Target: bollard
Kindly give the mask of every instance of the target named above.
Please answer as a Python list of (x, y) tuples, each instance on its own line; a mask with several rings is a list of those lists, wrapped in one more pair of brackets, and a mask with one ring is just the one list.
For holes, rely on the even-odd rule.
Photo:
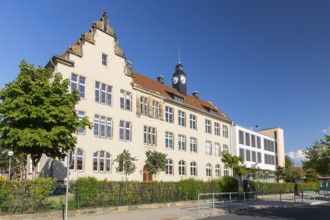
[(62, 208), (62, 216), (63, 220), (65, 220), (65, 205), (63, 203)]

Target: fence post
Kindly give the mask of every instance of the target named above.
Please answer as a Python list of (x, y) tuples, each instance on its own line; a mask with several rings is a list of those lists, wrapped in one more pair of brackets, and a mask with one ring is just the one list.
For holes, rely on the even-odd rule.
[(215, 202), (214, 197), (214, 193), (212, 193), (212, 206), (214, 211), (214, 204)]
[(231, 191), (229, 194), (230, 204), (231, 206)]
[(22, 189), (21, 193), (20, 206), (20, 214), (23, 214), (23, 209), (24, 207), (23, 208), (24, 200), (24, 190), (25, 192), (24, 188), (25, 190), (24, 185), (24, 181), (22, 181)]

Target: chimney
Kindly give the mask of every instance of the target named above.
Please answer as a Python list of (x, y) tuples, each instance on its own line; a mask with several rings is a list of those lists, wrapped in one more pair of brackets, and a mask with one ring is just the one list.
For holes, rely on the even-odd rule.
[(162, 84), (164, 84), (164, 77), (161, 75), (157, 77), (157, 81)]
[(198, 91), (194, 91), (192, 94), (195, 98), (199, 99), (199, 95)]

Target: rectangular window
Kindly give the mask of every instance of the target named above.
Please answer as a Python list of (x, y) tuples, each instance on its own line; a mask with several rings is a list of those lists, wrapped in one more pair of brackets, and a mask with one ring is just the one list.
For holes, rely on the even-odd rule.
[(107, 138), (112, 138), (112, 119), (108, 117), (96, 115), (94, 115), (94, 136), (98, 137)]
[[(79, 111), (78, 112), (78, 117), (80, 121), (84, 119), (83, 118), (85, 117), (85, 112)], [(78, 127), (78, 134), (85, 134), (85, 128), (83, 127)]]
[(246, 161), (251, 161), (251, 154), (250, 150), (246, 150)]
[(159, 118), (159, 103), (160, 102), (153, 100), (152, 105), (152, 114), (153, 118)]
[(219, 143), (215, 143), (215, 147), (214, 148), (215, 152), (215, 156), (219, 157), (220, 155), (221, 149), (220, 148), (220, 144)]
[(147, 145), (155, 146), (156, 144), (156, 128), (145, 126), (144, 127), (144, 144)]
[(95, 102), (96, 102), (104, 104), (111, 106), (112, 104), (112, 87), (108, 85), (99, 82), (95, 82)]
[(229, 137), (228, 130), (228, 126), (224, 125), (223, 126), (223, 136), (224, 138), (228, 138)]
[(239, 144), (244, 145), (244, 132), (240, 130), (239, 131)]
[(258, 151), (257, 156), (258, 161), (256, 162), (261, 163), (262, 163), (262, 157), (260, 151), (259, 153)]
[(239, 151), (239, 155), (245, 162), (245, 154), (244, 149), (240, 148)]
[(120, 130), (119, 135), (120, 133), (120, 140), (125, 141), (131, 141), (131, 124), (130, 122), (126, 122), (121, 120), (120, 123)]
[(246, 132), (245, 135), (245, 142), (246, 146), (250, 146), (250, 134)]
[(195, 129), (196, 130), (197, 129), (196, 120), (196, 116), (191, 114), (190, 115), (190, 127), (191, 129)]
[(145, 97), (141, 96), (140, 99), (140, 113), (143, 115), (148, 115), (148, 99)]
[(171, 159), (167, 159), (166, 162), (166, 174), (169, 175), (173, 175), (173, 161)]
[(223, 152), (225, 153), (229, 153), (228, 145), (225, 145), (224, 143), (223, 148)]
[(131, 93), (123, 90), (120, 90), (120, 108), (126, 110), (131, 110)]
[(178, 111), (178, 124), (181, 126), (185, 126), (185, 113), (181, 111)]
[(166, 148), (171, 149), (173, 149), (173, 133), (169, 132), (165, 132), (165, 144)]
[(251, 135), (251, 145), (252, 147), (256, 147), (256, 144), (255, 135)]
[(197, 139), (192, 137), (190, 137), (190, 151), (196, 153), (197, 153)]
[(212, 155), (212, 145), (210, 141), (206, 141), (205, 146), (205, 153), (208, 155)]
[(220, 124), (217, 122), (215, 122), (214, 125), (214, 134), (220, 136)]
[(102, 53), (102, 64), (106, 66), (107, 64), (107, 58), (108, 56), (106, 54)]
[(261, 141), (260, 137), (257, 136), (257, 148), (260, 149), (261, 149)]
[(186, 149), (186, 140), (185, 136), (181, 135), (179, 135), (178, 138), (178, 149), (181, 151), (185, 151)]
[(205, 119), (205, 132), (207, 133), (211, 133), (211, 121), (207, 119)]
[(165, 118), (166, 122), (173, 123), (173, 108), (166, 106), (165, 109)]
[(71, 75), (71, 91), (76, 90), (74, 89), (78, 89), (79, 90), (80, 98), (85, 98), (85, 84), (86, 78), (73, 73)]
[(256, 152), (254, 151), (252, 151), (252, 162), (257, 162), (256, 159)]

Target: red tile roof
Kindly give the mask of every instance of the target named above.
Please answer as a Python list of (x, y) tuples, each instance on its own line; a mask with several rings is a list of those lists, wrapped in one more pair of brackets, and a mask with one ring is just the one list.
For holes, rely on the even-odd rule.
[[(219, 119), (227, 122), (231, 122), (227, 115), (225, 114), (216, 106), (213, 103), (202, 100), (191, 95), (184, 95), (180, 93), (174, 88), (161, 83), (157, 81), (147, 77), (143, 75), (133, 71), (132, 73), (133, 75), (133, 79), (135, 84), (139, 85), (143, 88), (158, 93), (165, 98), (165, 99), (174, 101), (174, 99), (173, 95), (175, 95), (183, 98), (184, 100), (184, 105), (190, 108), (196, 109)], [(217, 111), (217, 115), (213, 115), (208, 111), (211, 109)]]

